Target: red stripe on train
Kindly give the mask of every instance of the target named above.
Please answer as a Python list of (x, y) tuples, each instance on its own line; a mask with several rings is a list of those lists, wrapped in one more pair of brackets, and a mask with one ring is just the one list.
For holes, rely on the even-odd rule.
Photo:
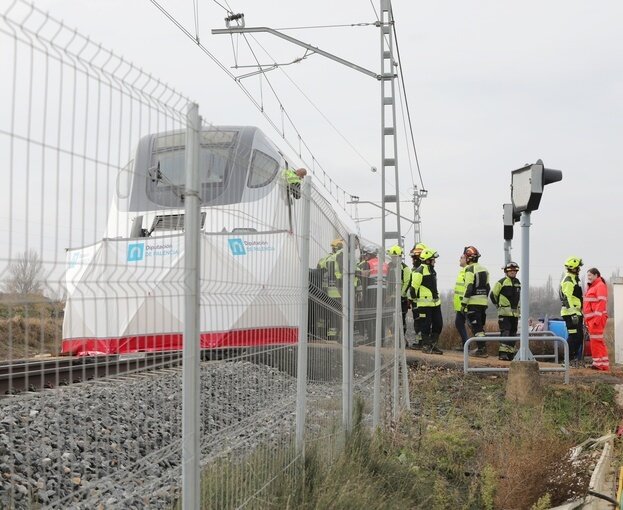
[[(183, 348), (183, 335), (179, 333), (164, 333), (160, 334), (141, 335), (107, 338), (92, 338), (64, 339), (62, 343), (62, 353), (75, 355), (86, 354), (111, 354), (152, 351), (179, 350)], [(200, 337), (200, 344), (202, 349), (215, 349), (233, 347), (244, 347), (268, 345), (298, 343), (298, 328), (290, 327), (270, 327), (265, 328), (209, 333), (202, 333)]]

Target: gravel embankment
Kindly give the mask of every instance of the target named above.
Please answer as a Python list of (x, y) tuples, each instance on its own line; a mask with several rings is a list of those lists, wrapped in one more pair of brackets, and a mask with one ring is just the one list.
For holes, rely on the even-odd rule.
[[(27, 508), (41, 506), (57, 508), (169, 508), (179, 495), (180, 460), (182, 420), (181, 397), (181, 371), (169, 371), (159, 375), (88, 383), (0, 400), (0, 507)], [(267, 366), (243, 362), (202, 364), (201, 389), (203, 406), (202, 421), (202, 458), (216, 457), (219, 453), (247, 453), (267, 441), (281, 442), (294, 423), (296, 379)], [(332, 390), (316, 388), (319, 398), (331, 398)]]

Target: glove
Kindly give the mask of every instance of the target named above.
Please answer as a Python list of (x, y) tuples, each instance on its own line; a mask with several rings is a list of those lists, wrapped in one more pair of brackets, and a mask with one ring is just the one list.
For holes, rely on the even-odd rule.
[(573, 315), (571, 318), (571, 322), (573, 326), (577, 326), (579, 323), (579, 316), (577, 315)]

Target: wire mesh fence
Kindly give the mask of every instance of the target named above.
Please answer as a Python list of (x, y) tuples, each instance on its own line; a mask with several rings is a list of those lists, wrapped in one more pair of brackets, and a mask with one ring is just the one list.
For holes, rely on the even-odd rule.
[[(1, 13), (0, 48), (4, 65), (0, 86), (4, 100), (0, 112), (0, 151), (4, 177), (0, 197), (6, 204), (0, 226), (6, 240), (0, 248), (0, 392), (0, 506), (61, 508), (172, 507), (184, 500), (189, 469), (199, 481), (202, 508), (261, 507), (283, 475), (299, 471), (306, 446), (320, 445), (328, 460), (339, 451), (352, 424), (353, 401), (362, 400), (365, 424), (380, 427), (408, 405), (398, 282), (393, 276), (398, 260), (385, 260), (382, 248), (357, 237), (355, 225), (332, 200), (294, 167), (259, 129), (247, 126), (190, 125), (187, 107), (192, 102), (166, 85), (28, 3), (18, 0)], [(196, 310), (197, 373), (188, 372), (194, 365), (184, 349), (190, 309)], [(197, 189), (189, 185), (190, 166), (197, 170)], [(198, 202), (197, 229), (189, 210)], [(189, 284), (191, 273), (198, 276), (198, 292)], [(189, 246), (195, 246), (199, 258), (192, 260)], [(194, 406), (197, 424), (188, 413)]]

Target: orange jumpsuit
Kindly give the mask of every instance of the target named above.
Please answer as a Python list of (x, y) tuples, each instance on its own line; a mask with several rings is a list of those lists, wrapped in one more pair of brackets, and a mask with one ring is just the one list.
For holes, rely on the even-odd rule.
[(605, 326), (608, 318), (607, 311), (607, 298), (608, 292), (607, 287), (604, 281), (601, 277), (597, 277), (589, 286), (584, 296), (583, 305), (583, 310), (584, 320), (589, 332), (590, 338), (590, 345), (593, 362), (592, 368), (605, 371), (609, 371), (609, 361), (607, 348), (605, 343), (604, 332)]

